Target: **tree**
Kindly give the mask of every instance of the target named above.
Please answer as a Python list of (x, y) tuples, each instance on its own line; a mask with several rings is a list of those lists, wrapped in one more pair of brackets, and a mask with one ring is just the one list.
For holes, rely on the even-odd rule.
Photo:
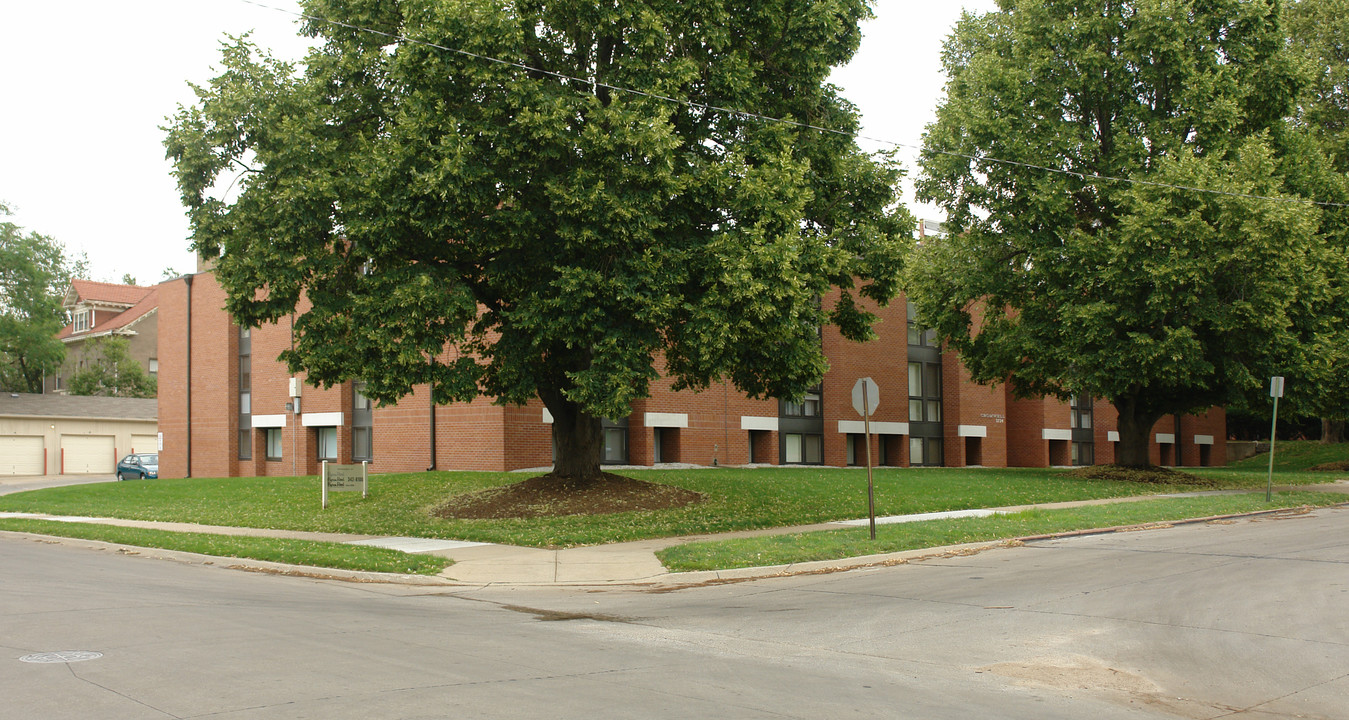
[(1282, 201), (1299, 181), (1300, 165), (1287, 150), (1301, 137), (1286, 124), (1304, 80), (1298, 64), (1286, 50), (1277, 0), (1194, 2), (1003, 0), (997, 12), (962, 18), (943, 49), (948, 94), (926, 136), (918, 194), (949, 211), (949, 238), (927, 245), (911, 261), (911, 292), (920, 319), (940, 331), (979, 382), (1009, 382), (1019, 395), (1088, 395), (1106, 399), (1119, 411), (1119, 464), (1147, 465), (1149, 430), (1163, 416), (1222, 404), (1305, 360), (1303, 323), (1330, 299), (1324, 269), (1333, 257), (1318, 231), (1318, 208), (1308, 203)]
[[(1300, 103), (1296, 119), (1298, 126), (1312, 137), (1319, 151), (1330, 159), (1330, 172), (1324, 173), (1318, 191), (1342, 203), (1349, 202), (1349, 28), (1344, 19), (1349, 16), (1349, 0), (1300, 0), (1289, 6), (1287, 35), (1291, 49), (1307, 63), (1312, 79)], [(1321, 231), (1330, 245), (1339, 248), (1341, 257), (1330, 265), (1337, 304), (1322, 311), (1321, 317), (1329, 321), (1317, 336), (1308, 375), (1291, 387), (1301, 394), (1300, 387), (1312, 390), (1308, 410), (1322, 419), (1322, 443), (1345, 442), (1345, 423), (1349, 418), (1349, 326), (1343, 319), (1349, 316), (1349, 209), (1332, 207), (1324, 213)]]
[[(319, 41), (300, 73), (239, 39), (224, 48), (224, 72), (171, 122), (166, 143), (189, 214), (195, 247), (215, 261), (230, 313), (247, 325), (276, 321), (308, 302), (295, 324), (296, 346), (282, 355), (291, 367), (323, 385), (361, 376), (371, 398), (390, 402), (428, 383), (438, 404), (489, 395), (501, 404), (520, 404), (538, 396), (553, 416), (558, 476), (591, 477), (599, 474), (602, 416), (624, 417), (660, 371), (676, 379), (676, 388), (703, 388), (723, 376), (752, 396), (800, 397), (827, 369), (817, 332), (832, 322), (850, 339), (868, 339), (874, 317), (857, 303), (862, 297), (882, 304), (895, 295), (911, 222), (895, 205), (900, 170), (885, 158), (865, 156), (855, 145), (856, 112), (824, 79), (856, 50), (869, 0), (579, 2), (308, 0), (309, 19), (303, 32)], [(827, 133), (710, 106), (838, 129)], [(821, 306), (832, 287), (842, 289), (837, 303)]]
[[(66, 323), (63, 297), (72, 274), (85, 268), (83, 262), (68, 262), (62, 245), (52, 238), (35, 232), (27, 232), (12, 222), (4, 221), (0, 223), (0, 391), (42, 393), (43, 378), (60, 367), (65, 355), (65, 346), (55, 337)], [(11, 215), (9, 207), (0, 202), (0, 218)]]
[(112, 336), (89, 340), (93, 357), (87, 367), (75, 373), (68, 384), (70, 395), (145, 398), (154, 398), (157, 392), (157, 380), (145, 372), (140, 363), (130, 356), (130, 342), (126, 338)]

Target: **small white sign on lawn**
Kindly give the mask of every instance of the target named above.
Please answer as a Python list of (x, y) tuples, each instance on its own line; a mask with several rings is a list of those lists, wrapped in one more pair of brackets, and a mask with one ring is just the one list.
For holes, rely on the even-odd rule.
[(340, 465), (323, 461), (322, 466), (322, 507), (327, 509), (329, 492), (361, 492), (363, 498), (368, 497), (368, 462), (363, 462), (358, 465)]

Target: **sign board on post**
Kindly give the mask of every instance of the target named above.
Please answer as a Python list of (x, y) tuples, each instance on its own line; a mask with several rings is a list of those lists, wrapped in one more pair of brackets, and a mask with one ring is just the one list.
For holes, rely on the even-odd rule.
[(321, 481), (322, 487), (322, 506), (325, 510), (328, 505), (328, 497), (330, 492), (361, 491), (363, 499), (368, 497), (368, 462), (363, 462), (359, 465), (339, 465), (323, 460)]
[(1271, 430), (1271, 441), (1266, 501), (1270, 502), (1272, 498), (1272, 474), (1274, 463), (1276, 436), (1278, 401), (1284, 394), (1284, 376), (1273, 376), (1270, 382), (1270, 395), (1273, 399), (1273, 406)]
[(867, 377), (858, 380), (852, 390), (852, 400), (854, 409), (864, 418), (864, 437), (866, 448), (870, 539), (874, 541), (876, 537), (874, 501), (874, 486), (872, 470), (871, 443), (869, 420), (870, 414), (879, 405), (879, 395), (874, 379)]

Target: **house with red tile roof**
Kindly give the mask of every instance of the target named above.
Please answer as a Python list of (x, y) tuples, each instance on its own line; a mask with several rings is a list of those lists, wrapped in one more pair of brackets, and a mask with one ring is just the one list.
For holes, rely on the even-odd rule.
[(65, 393), (72, 375), (90, 365), (97, 353), (91, 340), (115, 336), (128, 339), (131, 355), (151, 377), (158, 374), (158, 288), (78, 280), (73, 279), (64, 299), (64, 306), (72, 320), (56, 337), (66, 345), (66, 360), (59, 371), (45, 380), (44, 391), (50, 393)]

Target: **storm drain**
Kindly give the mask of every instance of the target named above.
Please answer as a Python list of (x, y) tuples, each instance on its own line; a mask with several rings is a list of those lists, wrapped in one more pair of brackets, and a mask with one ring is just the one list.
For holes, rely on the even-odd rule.
[(32, 654), (21, 657), (19, 661), (30, 663), (71, 663), (98, 659), (103, 657), (103, 653), (91, 651), (57, 651)]

